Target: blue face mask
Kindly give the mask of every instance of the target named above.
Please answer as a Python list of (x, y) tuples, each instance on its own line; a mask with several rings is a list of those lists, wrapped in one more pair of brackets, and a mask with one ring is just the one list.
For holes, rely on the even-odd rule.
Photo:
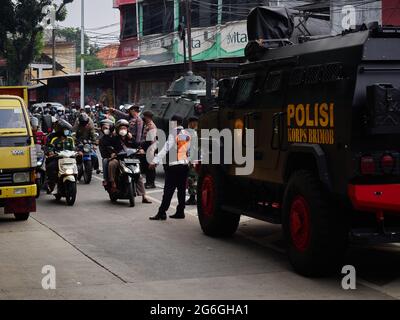
[(64, 130), (64, 134), (65, 136), (69, 136), (71, 134), (70, 130)]

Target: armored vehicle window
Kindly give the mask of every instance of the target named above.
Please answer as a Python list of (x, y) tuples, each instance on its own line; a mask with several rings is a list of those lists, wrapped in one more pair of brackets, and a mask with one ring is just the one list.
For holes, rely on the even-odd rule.
[(341, 79), (343, 76), (343, 71), (342, 64), (340, 63), (331, 63), (325, 65), (323, 70), (321, 79), (323, 82), (327, 82), (334, 81)]
[(305, 68), (303, 67), (298, 67), (294, 68), (291, 74), (289, 82), (289, 85), (293, 86), (297, 86), (303, 83)]
[(308, 67), (305, 74), (305, 83), (308, 84), (314, 84), (319, 82), (321, 77), (321, 74), (323, 69), (321, 65), (314, 65)]
[(282, 81), (283, 75), (282, 71), (273, 71), (268, 74), (265, 87), (266, 92), (269, 93), (277, 91), (281, 88)]
[(238, 107), (242, 107), (246, 105), (250, 101), (253, 96), (253, 94), (256, 82), (256, 76), (255, 74), (252, 74), (248, 75), (243, 75), (237, 78), (234, 88), (233, 92), (235, 93), (234, 105)]

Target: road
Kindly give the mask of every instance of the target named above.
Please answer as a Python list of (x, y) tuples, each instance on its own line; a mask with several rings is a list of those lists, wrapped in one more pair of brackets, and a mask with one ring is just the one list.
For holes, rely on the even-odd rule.
[[(357, 271), (357, 290), (342, 290), (340, 277), (313, 279), (303, 278), (293, 272), (285, 256), (280, 227), (246, 218), (242, 219), (239, 230), (232, 239), (215, 239), (204, 236), (199, 228), (195, 207), (188, 207), (186, 220), (177, 221), (170, 219), (165, 222), (148, 220), (149, 216), (156, 213), (162, 194), (161, 188), (151, 191), (149, 195), (154, 202), (148, 206), (138, 201), (136, 208), (129, 208), (126, 200), (112, 205), (101, 186), (100, 176), (96, 176), (90, 185), (79, 184), (77, 204), (72, 208), (56, 202), (53, 197), (43, 194), (38, 202), (38, 210), (27, 222), (15, 222), (11, 216), (0, 214), (0, 299), (209, 299), (391, 299), (400, 297), (400, 248), (394, 245), (370, 248), (352, 247), (345, 262), (354, 265)], [(41, 283), (44, 276), (41, 272), (44, 265), (54, 266), (56, 270), (56, 290), (43, 290)], [(158, 184), (162, 183), (161, 175)]]

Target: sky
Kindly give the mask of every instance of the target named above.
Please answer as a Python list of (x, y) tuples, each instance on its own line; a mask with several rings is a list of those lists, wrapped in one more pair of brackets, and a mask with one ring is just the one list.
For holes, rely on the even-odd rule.
[[(97, 42), (101, 47), (107, 43), (118, 42), (119, 31), (120, 29), (119, 23), (120, 19), (119, 10), (113, 8), (113, 0), (85, 0), (85, 28), (92, 42)], [(67, 19), (59, 24), (63, 27), (80, 27), (81, 23), (81, 0), (75, 0), (66, 6), (68, 13)], [(58, 4), (62, 2), (62, 0), (57, 0)], [(103, 29), (104, 25), (109, 27)]]

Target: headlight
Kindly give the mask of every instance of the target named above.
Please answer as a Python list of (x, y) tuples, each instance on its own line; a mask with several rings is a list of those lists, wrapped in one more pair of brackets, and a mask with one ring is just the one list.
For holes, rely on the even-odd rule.
[(30, 182), (30, 173), (28, 172), (18, 172), (13, 174), (13, 182), (16, 183), (23, 183)]
[(68, 175), (72, 175), (74, 173), (73, 169), (66, 169), (65, 173)]
[(90, 146), (86, 145), (85, 145), (83, 149), (83, 150), (85, 153), (89, 153), (91, 150)]
[(38, 167), (40, 167), (44, 164), (43, 163), (42, 161), (38, 161), (37, 164)]

